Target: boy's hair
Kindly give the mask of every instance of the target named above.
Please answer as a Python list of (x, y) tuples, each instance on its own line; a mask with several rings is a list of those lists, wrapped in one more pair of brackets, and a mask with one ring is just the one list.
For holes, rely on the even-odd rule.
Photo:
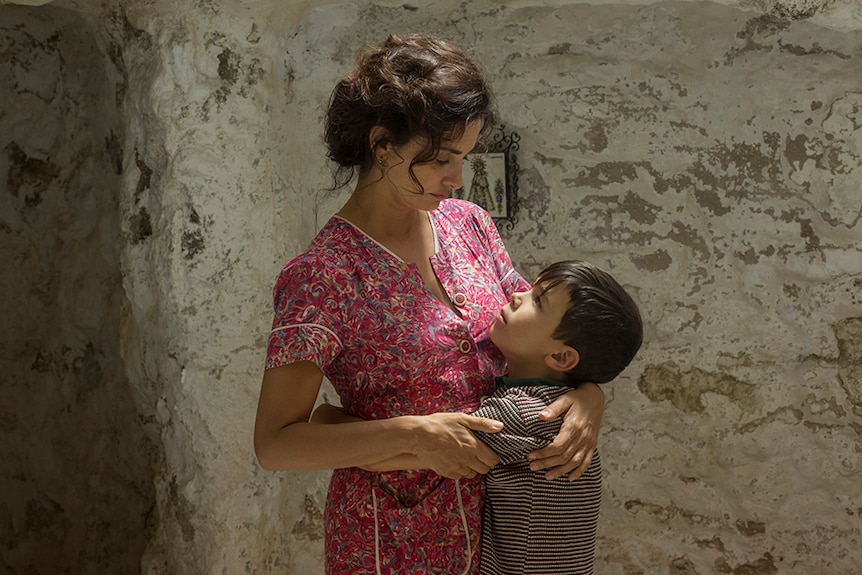
[(566, 382), (573, 385), (585, 382), (604, 383), (614, 379), (631, 361), (642, 344), (643, 333), (642, 320), (636, 303), (611, 275), (591, 264), (581, 261), (571, 260), (554, 263), (540, 273), (535, 283), (544, 291), (564, 287), (570, 294), (569, 306), (552, 337), (577, 350), (580, 356), (578, 364), (564, 375)]

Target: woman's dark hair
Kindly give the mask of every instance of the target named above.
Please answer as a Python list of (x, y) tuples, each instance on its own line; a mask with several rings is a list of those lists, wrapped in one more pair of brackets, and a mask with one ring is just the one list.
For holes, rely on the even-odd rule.
[(338, 83), (332, 93), (327, 112), (324, 136), (329, 158), (339, 165), (335, 175), (335, 188), (342, 187), (350, 181), (357, 167), (362, 171), (370, 166), (374, 158), (368, 136), (372, 127), (381, 126), (388, 132), (388, 139), (377, 143), (401, 146), (418, 137), (427, 140), (427, 146), (411, 163), (411, 175), (413, 165), (432, 160), (437, 154), (443, 141), (461, 138), (469, 122), (477, 120), (482, 122), (481, 140), (494, 123), (493, 101), (490, 89), (482, 73), (464, 51), (443, 41), (424, 35), (390, 36), (382, 43), (368, 49), (360, 55), (356, 72)]
[(566, 381), (573, 385), (585, 382), (604, 383), (614, 379), (632, 360), (642, 344), (643, 335), (642, 320), (636, 303), (610, 274), (586, 262), (573, 260), (554, 263), (540, 273), (535, 283), (544, 291), (563, 288), (569, 292), (569, 307), (551, 337), (577, 350), (581, 359), (574, 368), (565, 374)]

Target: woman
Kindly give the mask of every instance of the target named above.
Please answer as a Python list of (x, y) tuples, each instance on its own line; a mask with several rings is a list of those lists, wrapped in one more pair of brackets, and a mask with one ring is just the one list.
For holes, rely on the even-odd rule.
[[(333, 469), (325, 512), (325, 557), (327, 574), (476, 573), (484, 474), (498, 461), (496, 455), (474, 437), (471, 430), (496, 432), (500, 423), (467, 415), (493, 387), (493, 378), (505, 372), (503, 358), (487, 337), (496, 312), (514, 292), (530, 286), (517, 274), (487, 212), (472, 203), (448, 199), (452, 189), (461, 188), (461, 163), (494, 120), (490, 92), (479, 70), (461, 50), (430, 37), (390, 38), (362, 55), (356, 72), (336, 85), (328, 110), (325, 137), (331, 159), (339, 165), (339, 182), (345, 184), (359, 168), (356, 186), (347, 203), (323, 228), (308, 249), (285, 266), (274, 289), (275, 314), (255, 426), (255, 451), (262, 466), (270, 470)], [(564, 396), (548, 410), (549, 419), (568, 412), (558, 440), (536, 454), (535, 467), (575, 478), (590, 464), (603, 406), (603, 395), (597, 386), (587, 385)], [(308, 422), (324, 375), (333, 383), (346, 413), (365, 421), (324, 425)], [(377, 473), (360, 469), (406, 453), (417, 455), (423, 469)]]

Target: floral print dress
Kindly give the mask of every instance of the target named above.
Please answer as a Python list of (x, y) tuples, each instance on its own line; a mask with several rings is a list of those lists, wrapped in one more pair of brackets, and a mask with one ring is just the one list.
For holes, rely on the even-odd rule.
[[(530, 287), (513, 269), (508, 254), (488, 213), (471, 203), (450, 198), (429, 214), (437, 247), (430, 263), (458, 313), (431, 295), (415, 265), (406, 263), (344, 219), (332, 217), (319, 233), (309, 248), (284, 267), (274, 289), (274, 321), (268, 347), (267, 369), (307, 359), (318, 365), (333, 385), (348, 413), (368, 420), (443, 412), (470, 412), (478, 408), (481, 396), (492, 393), (494, 378), (504, 373), (503, 357), (487, 337), (496, 313), (514, 292)], [(333, 471), (325, 509), (325, 558), (327, 575), (477, 574), (484, 478), (449, 480), (427, 470), (376, 473), (352, 467)]]

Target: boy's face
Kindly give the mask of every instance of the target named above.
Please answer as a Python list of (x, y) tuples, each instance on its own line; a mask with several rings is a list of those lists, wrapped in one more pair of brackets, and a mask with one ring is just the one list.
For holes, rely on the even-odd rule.
[(562, 345), (560, 341), (554, 339), (552, 335), (560, 323), (569, 306), (569, 294), (564, 287), (558, 286), (554, 289), (545, 292), (540, 284), (525, 292), (516, 292), (500, 311), (490, 331), (490, 339), (502, 351), (508, 362), (530, 363), (542, 361), (546, 355), (553, 353)]

